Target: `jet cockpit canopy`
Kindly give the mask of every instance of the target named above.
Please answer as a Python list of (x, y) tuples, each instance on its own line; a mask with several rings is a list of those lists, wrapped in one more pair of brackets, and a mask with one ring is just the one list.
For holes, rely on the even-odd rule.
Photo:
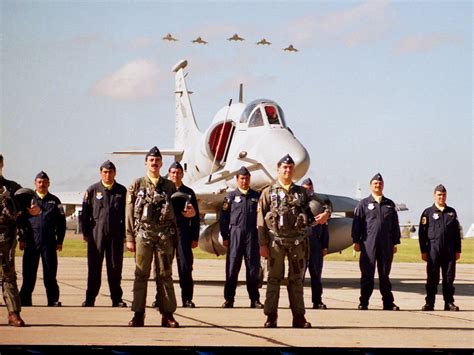
[(263, 99), (259, 99), (251, 102), (246, 106), (240, 118), (240, 123), (247, 123), (249, 128), (263, 126), (267, 125), (272, 126), (286, 127), (286, 124), (283, 111), (279, 105), (275, 102), (271, 100)]

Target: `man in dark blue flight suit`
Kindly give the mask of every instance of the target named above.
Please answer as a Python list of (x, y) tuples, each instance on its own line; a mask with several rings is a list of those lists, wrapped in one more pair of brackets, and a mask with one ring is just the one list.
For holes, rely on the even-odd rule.
[(125, 235), (125, 205), (127, 188), (115, 181), (116, 166), (108, 160), (100, 166), (101, 181), (90, 186), (85, 193), (82, 208), (82, 226), (84, 239), (87, 243), (88, 269), (88, 278), (86, 298), (82, 305), (84, 307), (93, 307), (101, 285), (103, 259), (105, 255), (109, 289), (113, 307), (128, 307), (122, 299), (123, 292), (121, 286), (122, 271)]
[(60, 200), (49, 192), (50, 181), (48, 175), (42, 171), (36, 175), (35, 181), (36, 195), (33, 201), (41, 208), (41, 214), (34, 216), (29, 216), (27, 219), (29, 230), (24, 239), (20, 239), (20, 250), (24, 250), (23, 261), (23, 283), (20, 291), (20, 295), (22, 306), (32, 306), (32, 295), (35, 286), (40, 256), (42, 261), (44, 282), (47, 298), (47, 305), (56, 307), (61, 306), (59, 299), (60, 292), (56, 277), (58, 264), (57, 251), (62, 251), (62, 247), (65, 235), (66, 227), (66, 221), (64, 213)]
[(259, 289), (260, 259), (257, 226), (257, 212), (259, 193), (250, 188), (250, 173), (247, 168), (243, 167), (237, 172), (236, 179), (238, 188), (233, 191), (229, 192), (224, 200), (220, 218), (220, 231), (223, 238), (223, 243), (228, 249), (226, 259), (226, 280), (224, 290), (224, 295), (225, 301), (222, 306), (224, 308), (233, 308), (238, 280), (238, 276), (243, 258), (246, 266), (246, 278), (247, 290), (249, 295), (251, 308), (263, 308), (263, 304), (260, 301)]
[(460, 226), (455, 209), (446, 205), (446, 199), (447, 193), (446, 188), (442, 185), (437, 185), (434, 191), (434, 204), (424, 210), (421, 216), (419, 227), (419, 242), (422, 260), (427, 262), (426, 304), (422, 308), (423, 311), (433, 311), (434, 309), (436, 295), (440, 277), (440, 267), (442, 274), (442, 285), (444, 302), (445, 302), (444, 310), (449, 311), (459, 311), (459, 307), (454, 304), (454, 294), (455, 290), (454, 286), (456, 261), (461, 257), (461, 237)]
[[(327, 305), (322, 302), (322, 296), (323, 290), (321, 281), (324, 256), (328, 254), (329, 234), (327, 222), (323, 224), (316, 224), (308, 227), (309, 253), (308, 268), (310, 273), (313, 309), (327, 309)], [(329, 208), (323, 207), (323, 203), (317, 200), (317, 198), (314, 192), (313, 184), (311, 179), (308, 178), (302, 181), (302, 186), (307, 190), (309, 199), (316, 199), (320, 204), (322, 209), (326, 208), (329, 212)]]
[(377, 266), (384, 310), (389, 310), (398, 311), (399, 307), (394, 302), (391, 284), (389, 277), (393, 256), (397, 250), (397, 246), (400, 242), (400, 231), (399, 227), (398, 216), (394, 202), (383, 195), (384, 182), (382, 176), (378, 173), (370, 180), (371, 195), (361, 200), (356, 208), (352, 226), (352, 237), (354, 244), (354, 250), (361, 253), (359, 264), (361, 272), (361, 292), (359, 310), (368, 310), (369, 300), (374, 288), (374, 283), (375, 267)]
[[(178, 230), (177, 262), (182, 304), (184, 308), (194, 308), (193, 296), (194, 284), (192, 276), (193, 266), (193, 254), (192, 250), (198, 246), (200, 227), (200, 221), (199, 210), (196, 196), (193, 190), (182, 183), (184, 172), (182, 165), (176, 161), (170, 165), (168, 172), (168, 179), (174, 183), (178, 191), (190, 196), (188, 202), (192, 204), (196, 213), (194, 217), (190, 218), (185, 217), (181, 214), (176, 214), (176, 219)], [(158, 291), (153, 306), (158, 308)], [(184, 206), (179, 206), (178, 209), (183, 210)]]

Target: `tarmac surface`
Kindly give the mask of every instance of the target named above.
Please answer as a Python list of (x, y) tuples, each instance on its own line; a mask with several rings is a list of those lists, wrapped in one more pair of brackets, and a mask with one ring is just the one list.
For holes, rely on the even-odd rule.
[[(420, 263), (393, 263), (391, 276), (396, 304), (402, 309), (398, 312), (381, 310), (382, 304), (377, 283), (367, 312), (357, 310), (359, 291), (359, 271), (357, 262), (325, 262), (323, 274), (323, 301), (329, 306), (327, 310), (311, 310), (311, 289), (307, 278), (305, 285), (306, 318), (313, 324), (313, 329), (295, 329), (291, 327), (292, 318), (285, 285), (281, 289), (278, 325), (276, 329), (263, 329), (265, 318), (262, 310), (250, 309), (244, 279), (246, 266), (242, 266), (234, 309), (222, 309), (225, 260), (195, 260), (194, 274), (195, 284), (194, 309), (180, 307), (180, 289), (177, 279), (176, 263), (174, 262), (175, 290), (179, 306), (174, 317), (182, 326), (178, 329), (162, 328), (160, 312), (150, 307), (146, 311), (145, 328), (131, 328), (126, 325), (133, 315), (130, 308), (112, 308), (104, 266), (102, 287), (94, 308), (83, 308), (87, 278), (87, 259), (79, 257), (60, 257), (59, 262), (58, 281), (60, 286), (62, 307), (46, 307), (46, 298), (42, 277), (41, 264), (33, 300), (34, 307), (24, 307), (21, 314), (27, 325), (24, 329), (6, 326), (7, 311), (3, 304), (0, 308), (0, 350), (15, 346), (89, 346), (110, 347), (151, 346), (190, 349), (222, 347), (246, 347), (263, 349), (289, 347), (339, 349), (370, 349), (401, 348), (433, 350), (460, 349), (468, 350), (474, 348), (474, 266), (467, 264), (457, 264), (456, 303), (460, 308), (459, 312), (444, 312), (442, 295), (438, 294), (436, 310), (432, 312), (419, 311), (424, 302), (425, 265)], [(130, 307), (132, 300), (134, 262), (132, 258), (125, 258), (122, 285), (124, 292), (124, 300)], [(154, 281), (150, 280), (148, 291), (148, 306), (154, 301)], [(18, 284), (21, 288), (21, 258), (17, 257)], [(264, 302), (266, 284), (261, 290), (261, 301)]]

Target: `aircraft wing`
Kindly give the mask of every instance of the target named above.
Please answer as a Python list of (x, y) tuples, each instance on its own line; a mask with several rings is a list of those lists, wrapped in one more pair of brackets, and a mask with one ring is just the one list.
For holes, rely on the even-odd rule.
[(316, 193), (316, 194), (321, 201), (329, 200), (331, 204), (333, 212), (338, 213), (346, 213), (348, 216), (354, 213), (355, 208), (358, 204), (358, 200), (346, 196), (332, 195), (328, 194)]
[(397, 211), (407, 211), (409, 210), (406, 204), (404, 203), (397, 203), (396, 206)]

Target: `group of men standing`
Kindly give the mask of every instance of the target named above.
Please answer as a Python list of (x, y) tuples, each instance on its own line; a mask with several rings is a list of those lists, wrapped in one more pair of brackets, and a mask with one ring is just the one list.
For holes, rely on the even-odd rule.
[[(352, 237), (354, 244), (354, 250), (361, 253), (359, 261), (361, 273), (361, 290), (359, 310), (368, 310), (369, 300), (374, 288), (374, 274), (377, 267), (384, 310), (398, 311), (400, 309), (395, 303), (389, 276), (394, 255), (397, 251), (397, 246), (400, 242), (400, 233), (398, 217), (394, 202), (383, 195), (384, 183), (382, 176), (378, 173), (370, 181), (371, 194), (360, 201), (355, 210), (352, 228)], [(459, 307), (454, 304), (454, 295), (455, 263), (460, 258), (461, 250), (461, 228), (454, 209), (446, 205), (447, 190), (441, 183), (434, 188), (434, 204), (423, 211), (419, 226), (419, 242), (422, 260), (427, 262), (426, 303), (420, 310), (425, 311), (434, 311), (435, 298), (440, 277), (441, 270), (443, 281), (442, 285), (445, 311), (458, 311)]]
[[(100, 166), (101, 181), (90, 186), (84, 195), (82, 221), (84, 239), (87, 243), (88, 263), (88, 282), (84, 307), (93, 307), (101, 285), (102, 264), (105, 257), (112, 307), (128, 307), (122, 298), (121, 278), (123, 261), (124, 241), (128, 250), (135, 253), (135, 274), (132, 309), (134, 315), (128, 326), (144, 327), (148, 278), (155, 259), (156, 283), (156, 306), (162, 315), (162, 327), (178, 328), (180, 324), (172, 317), (177, 307), (172, 278), (172, 263), (176, 250), (183, 307), (193, 308), (192, 249), (197, 246), (199, 234), (199, 209), (194, 191), (182, 183), (184, 171), (179, 162), (173, 162), (168, 171), (169, 180), (159, 175), (163, 162), (159, 148), (153, 147), (145, 156), (146, 175), (134, 181), (128, 190), (116, 181), (116, 166), (108, 160)], [(313, 309), (323, 309), (321, 277), (324, 257), (327, 253), (329, 238), (327, 222), (331, 214), (330, 201), (320, 201), (314, 192), (311, 179), (303, 180), (303, 187), (292, 183), (296, 165), (290, 155), (286, 155), (278, 161), (276, 182), (262, 190), (261, 194), (250, 188), (250, 171), (243, 166), (236, 174), (237, 189), (228, 193), (223, 202), (219, 223), (224, 245), (228, 248), (226, 260), (226, 277), (223, 308), (233, 308), (239, 271), (245, 260), (247, 287), (251, 308), (262, 308), (267, 318), (263, 327), (277, 328), (280, 286), (285, 276), (285, 258), (288, 259), (288, 294), (294, 328), (310, 328), (311, 324), (306, 320), (303, 293), (303, 282), (306, 269), (310, 271)], [(20, 316), (21, 305), (30, 307), (40, 256), (42, 260), (48, 306), (61, 306), (57, 281), (57, 251), (61, 251), (65, 233), (65, 217), (59, 199), (48, 192), (50, 182), (46, 173), (40, 172), (35, 179), (35, 193), (30, 204), (22, 205), (14, 195), (21, 186), (2, 177), (3, 158), (0, 154), (0, 247), (1, 275), (4, 298), (9, 311), (8, 321), (11, 326), (25, 326)], [(379, 173), (370, 180), (371, 195), (361, 200), (355, 209), (352, 231), (355, 252), (360, 250), (361, 290), (359, 310), (367, 310), (374, 285), (374, 274), (377, 266), (384, 310), (400, 310), (394, 302), (389, 276), (393, 258), (401, 239), (395, 203), (383, 195), (384, 181)], [(422, 259), (427, 262), (426, 304), (421, 309), (425, 311), (433, 310), (441, 268), (445, 310), (456, 311), (460, 309), (453, 303), (455, 266), (461, 252), (461, 240), (459, 224), (455, 210), (446, 205), (446, 190), (442, 184), (434, 188), (435, 203), (424, 211), (421, 218), (419, 236)], [(17, 227), (19, 232), (20, 249), (24, 251), (22, 289), (18, 292), (13, 264)], [(268, 280), (264, 305), (260, 301), (260, 256), (267, 258)]]

